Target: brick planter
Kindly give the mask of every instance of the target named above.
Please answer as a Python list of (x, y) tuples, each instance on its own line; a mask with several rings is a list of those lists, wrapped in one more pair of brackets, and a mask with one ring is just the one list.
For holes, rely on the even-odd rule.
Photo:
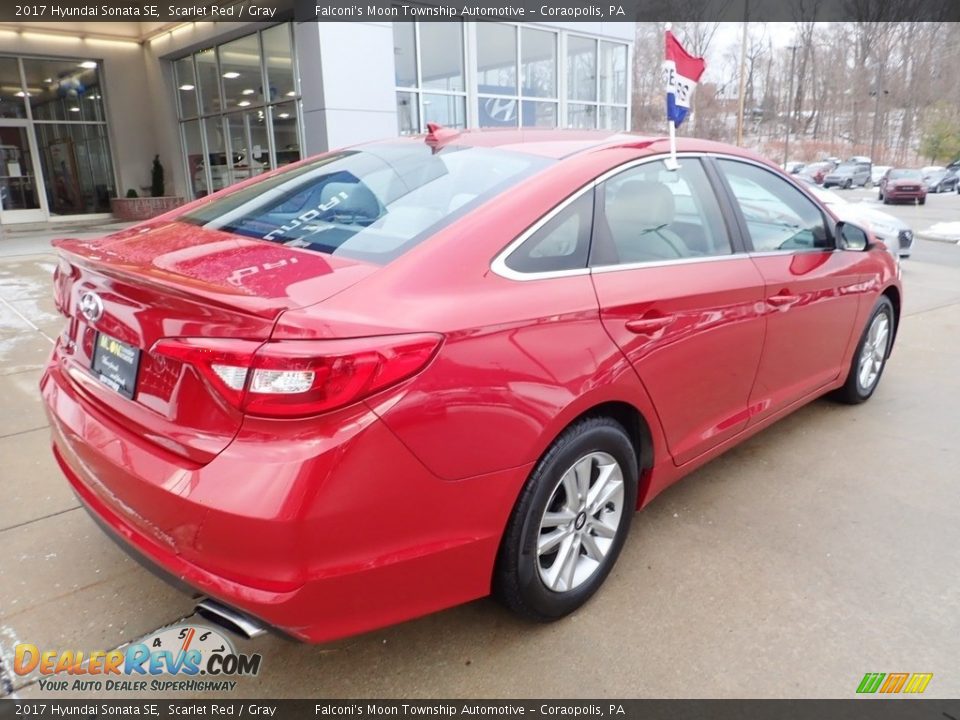
[(117, 219), (127, 221), (136, 221), (149, 219), (174, 209), (184, 203), (183, 198), (176, 196), (166, 196), (162, 197), (111, 198), (111, 212)]

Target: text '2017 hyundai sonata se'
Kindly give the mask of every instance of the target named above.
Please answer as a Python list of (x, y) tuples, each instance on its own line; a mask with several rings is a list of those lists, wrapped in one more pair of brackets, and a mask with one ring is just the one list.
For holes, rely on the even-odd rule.
[(868, 399), (877, 386), (896, 333), (902, 294), (895, 261), (866, 231), (836, 219), (801, 186), (761, 158), (730, 146), (682, 139), (677, 170), (670, 167), (663, 138), (562, 131), (462, 132), (433, 127), (430, 135), (375, 143), (326, 154), (243, 183), (149, 222), (97, 240), (59, 240), (60, 261), (54, 277), (56, 304), (69, 319), (40, 384), (52, 424), (54, 453), (76, 494), (106, 529), (141, 556), (223, 604), (302, 639), (321, 642), (393, 623), (493, 593), (511, 609), (534, 619), (556, 619), (582, 605), (602, 584), (621, 550), (634, 512), (683, 475), (815, 397), (831, 391), (852, 404)]

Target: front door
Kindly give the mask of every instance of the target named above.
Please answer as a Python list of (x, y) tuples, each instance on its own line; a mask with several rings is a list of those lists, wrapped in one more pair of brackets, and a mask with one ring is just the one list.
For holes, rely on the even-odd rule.
[(697, 157), (684, 157), (678, 171), (667, 170), (662, 161), (651, 161), (623, 171), (598, 185), (594, 233), (591, 252), (592, 274), (604, 327), (631, 362), (653, 402), (675, 463), (683, 464), (735, 435), (747, 425), (749, 396), (756, 375), (764, 339), (763, 278), (726, 223), (702, 162)]
[(48, 218), (45, 193), (41, 177), (35, 140), (26, 122), (14, 120), (0, 120), (0, 223), (7, 224), (44, 221)]
[(844, 370), (843, 359), (853, 331), (861, 293), (858, 289), (861, 279), (855, 254), (837, 250), (823, 211), (808, 197), (787, 180), (770, 170), (749, 162), (721, 159), (717, 163), (733, 195), (753, 250), (751, 257), (764, 277), (767, 324), (763, 354), (750, 402), (752, 422), (757, 422), (835, 381)]

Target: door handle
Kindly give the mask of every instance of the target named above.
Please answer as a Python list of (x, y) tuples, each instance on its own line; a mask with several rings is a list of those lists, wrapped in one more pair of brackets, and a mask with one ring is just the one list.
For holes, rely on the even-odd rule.
[(775, 307), (782, 308), (787, 308), (795, 303), (799, 300), (798, 296), (782, 293), (768, 297), (766, 302)]
[(674, 321), (673, 315), (663, 316), (638, 318), (627, 320), (625, 324), (626, 329), (637, 334), (652, 334), (665, 328)]

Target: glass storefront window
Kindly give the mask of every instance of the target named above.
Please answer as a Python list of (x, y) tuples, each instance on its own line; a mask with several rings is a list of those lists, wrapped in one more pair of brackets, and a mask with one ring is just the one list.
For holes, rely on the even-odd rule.
[(197, 96), (198, 97), (197, 85), (192, 58), (188, 57), (179, 60), (174, 63), (175, 81), (179, 102), (181, 117), (192, 117), (198, 114)]
[(479, 23), (476, 28), (477, 38), (477, 56), (478, 92), (483, 94), (517, 95), (517, 30), (515, 26), (492, 23)]
[(67, 123), (36, 123), (35, 128), (46, 189), (48, 206), (52, 214), (106, 213), (110, 211), (109, 198), (117, 195), (112, 170), (112, 164), (105, 124)]
[(223, 107), (220, 98), (220, 84), (215, 51), (211, 48), (200, 52), (195, 55), (197, 80), (197, 88), (200, 105), (201, 114), (210, 114), (220, 112)]
[(225, 115), (225, 124), (230, 146), (231, 165), (230, 184), (261, 174), (270, 169), (269, 146), (264, 109), (260, 109)]
[(228, 111), (253, 105), (262, 105), (264, 101), (264, 90), (258, 34), (243, 37), (218, 47), (220, 77), (222, 84), (223, 109)]
[(30, 90), (24, 91), (20, 75), (19, 64), (16, 58), (0, 58), (0, 118), (26, 118), (25, 106), (26, 94)]
[(277, 102), (298, 96), (292, 50), (291, 28), (289, 24), (283, 24), (262, 31), (263, 56), (268, 79), (268, 91), (266, 95), (267, 102)]
[(192, 120), (181, 124), (183, 136), (184, 151), (186, 155), (188, 179), (194, 197), (203, 197), (209, 193), (204, 167), (203, 146), (201, 135), (200, 121)]
[(567, 39), (567, 96), (569, 100), (595, 102), (597, 98), (597, 57), (596, 40), (584, 37), (569, 35)]
[(299, 138), (297, 104), (290, 102), (271, 107), (276, 163), (278, 167), (299, 161), (302, 157)]
[(434, 122), (450, 128), (462, 129), (466, 127), (465, 110), (465, 98), (461, 96), (432, 94), (424, 94), (423, 98), (424, 114), (425, 123)]
[(583, 129), (592, 129), (596, 128), (596, 115), (597, 107), (593, 105), (571, 103), (568, 106), (567, 112), (568, 116), (567, 121), (567, 125), (572, 128)]
[(557, 103), (553, 102), (533, 101), (528, 101), (524, 100), (522, 104), (522, 122), (525, 127), (534, 127), (555, 128), (557, 125)]
[(522, 76), (523, 78), (522, 95), (529, 97), (555, 98), (557, 94), (557, 73), (556, 50), (557, 36), (554, 32), (526, 28), (522, 28), (521, 45)]
[(621, 107), (614, 107), (601, 105), (599, 116), (599, 128), (620, 131), (626, 129), (626, 109)]
[(417, 87), (415, 36), (415, 24), (411, 22), (393, 22), (393, 30), (395, 65), (395, 79), (397, 87)]
[(453, 91), (464, 91), (463, 27), (461, 23), (449, 22), (427, 22), (419, 24), (422, 87), (431, 89)]
[(34, 120), (58, 120), (74, 122), (104, 122), (104, 118), (98, 62), (91, 60), (69, 59), (43, 59), (23, 58), (23, 65), (32, 113)]
[(600, 46), (600, 62), (599, 87), (600, 101), (606, 103), (627, 104), (627, 77), (626, 73), (627, 57), (627, 49), (625, 45), (601, 41)]
[(0, 210), (34, 210), (40, 208), (37, 181), (34, 172), (27, 127), (0, 127)]
[[(193, 197), (200, 197), (279, 166), (298, 161), (301, 157), (299, 90), (291, 25), (287, 23), (270, 27), (174, 61), (174, 72), (179, 100), (183, 152)], [(192, 103), (184, 95), (182, 78), (187, 78), (194, 66), (199, 100)]]
[[(419, 130), (419, 117), (418, 98), (416, 93), (404, 92), (399, 92), (396, 94), (397, 102), (397, 108), (399, 131), (401, 135), (416, 134)], [(397, 22), (395, 25), (402, 24)]]

